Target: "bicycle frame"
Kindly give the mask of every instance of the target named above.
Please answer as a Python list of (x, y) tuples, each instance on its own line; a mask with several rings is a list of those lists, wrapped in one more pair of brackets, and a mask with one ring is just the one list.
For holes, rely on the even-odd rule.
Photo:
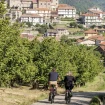
[(51, 104), (54, 103), (55, 91), (55, 85), (52, 85), (50, 89), (50, 93), (49, 96)]
[(70, 103), (71, 97), (71, 91), (70, 90), (66, 90), (65, 96), (66, 104)]

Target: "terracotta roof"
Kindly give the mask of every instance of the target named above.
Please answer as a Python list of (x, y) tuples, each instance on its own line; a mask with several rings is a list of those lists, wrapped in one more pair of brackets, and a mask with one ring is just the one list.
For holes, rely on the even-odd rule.
[(102, 45), (98, 46), (104, 51), (105, 51), (105, 46), (100, 46)]
[(40, 1), (43, 2), (51, 2), (51, 0), (39, 0), (40, 3)]
[(96, 34), (98, 33), (94, 30), (90, 29), (84, 32), (86, 34)]
[(66, 4), (59, 4), (58, 7), (65, 7), (69, 5)]
[(52, 11), (50, 9), (46, 8), (36, 8), (36, 10), (41, 11)]
[(104, 41), (105, 39), (105, 37), (104, 36), (96, 35), (91, 37), (87, 38), (89, 39), (96, 40)]
[(98, 15), (91, 13), (84, 13), (86, 14), (82, 14), (82, 16), (92, 16), (90, 17), (98, 16)]
[(32, 17), (41, 18), (41, 16), (37, 14), (24, 14), (20, 17)]
[(71, 9), (71, 10), (75, 9), (75, 7), (65, 4), (59, 4), (58, 9), (58, 10), (67, 9)]
[(104, 45), (105, 47), (105, 42), (101, 42), (100, 45)]

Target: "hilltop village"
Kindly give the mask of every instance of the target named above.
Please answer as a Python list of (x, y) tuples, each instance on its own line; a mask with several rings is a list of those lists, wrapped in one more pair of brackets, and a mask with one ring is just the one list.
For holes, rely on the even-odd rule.
[(71, 6), (67, 4), (61, 4), (60, 5), (59, 0), (9, 0), (5, 1), (5, 6), (7, 10), (7, 12), (5, 15), (5, 17), (9, 17), (12, 24), (13, 23), (17, 21), (21, 23), (24, 23), (24, 29), (21, 34), (20, 36), (23, 38), (26, 38), (31, 41), (32, 40), (37, 37), (38, 40), (41, 41), (46, 37), (54, 37), (59, 41), (61, 37), (65, 35), (69, 38), (74, 38), (78, 41), (76, 41), (77, 44), (81, 44), (89, 46), (92, 46), (97, 45), (98, 47), (98, 51), (99, 49), (102, 54), (104, 52), (105, 42), (105, 36), (104, 38), (105, 32), (105, 12), (98, 7), (95, 7), (95, 6), (88, 9), (87, 12), (84, 13), (80, 12), (78, 14), (78, 10), (73, 6)]

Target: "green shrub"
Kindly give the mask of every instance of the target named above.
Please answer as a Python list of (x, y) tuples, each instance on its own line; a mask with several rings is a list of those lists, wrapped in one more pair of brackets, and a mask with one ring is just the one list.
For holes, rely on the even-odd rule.
[(95, 96), (95, 98), (94, 96), (90, 102), (90, 105), (100, 105), (100, 101), (99, 97)]

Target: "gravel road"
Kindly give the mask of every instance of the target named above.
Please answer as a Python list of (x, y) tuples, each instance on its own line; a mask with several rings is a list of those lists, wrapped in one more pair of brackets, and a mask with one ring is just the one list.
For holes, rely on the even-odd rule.
[[(105, 94), (105, 92), (75, 92), (74, 91), (73, 96), (71, 99), (71, 103), (68, 105), (89, 105), (89, 103), (92, 97), (95, 96), (99, 94)], [(57, 95), (55, 98), (55, 100), (53, 104), (54, 105), (66, 105), (65, 102), (64, 98), (64, 94), (60, 94), (62, 95)], [(39, 101), (36, 103), (31, 104), (33, 105), (49, 105), (50, 103), (49, 104), (48, 99), (44, 99), (46, 100)]]

